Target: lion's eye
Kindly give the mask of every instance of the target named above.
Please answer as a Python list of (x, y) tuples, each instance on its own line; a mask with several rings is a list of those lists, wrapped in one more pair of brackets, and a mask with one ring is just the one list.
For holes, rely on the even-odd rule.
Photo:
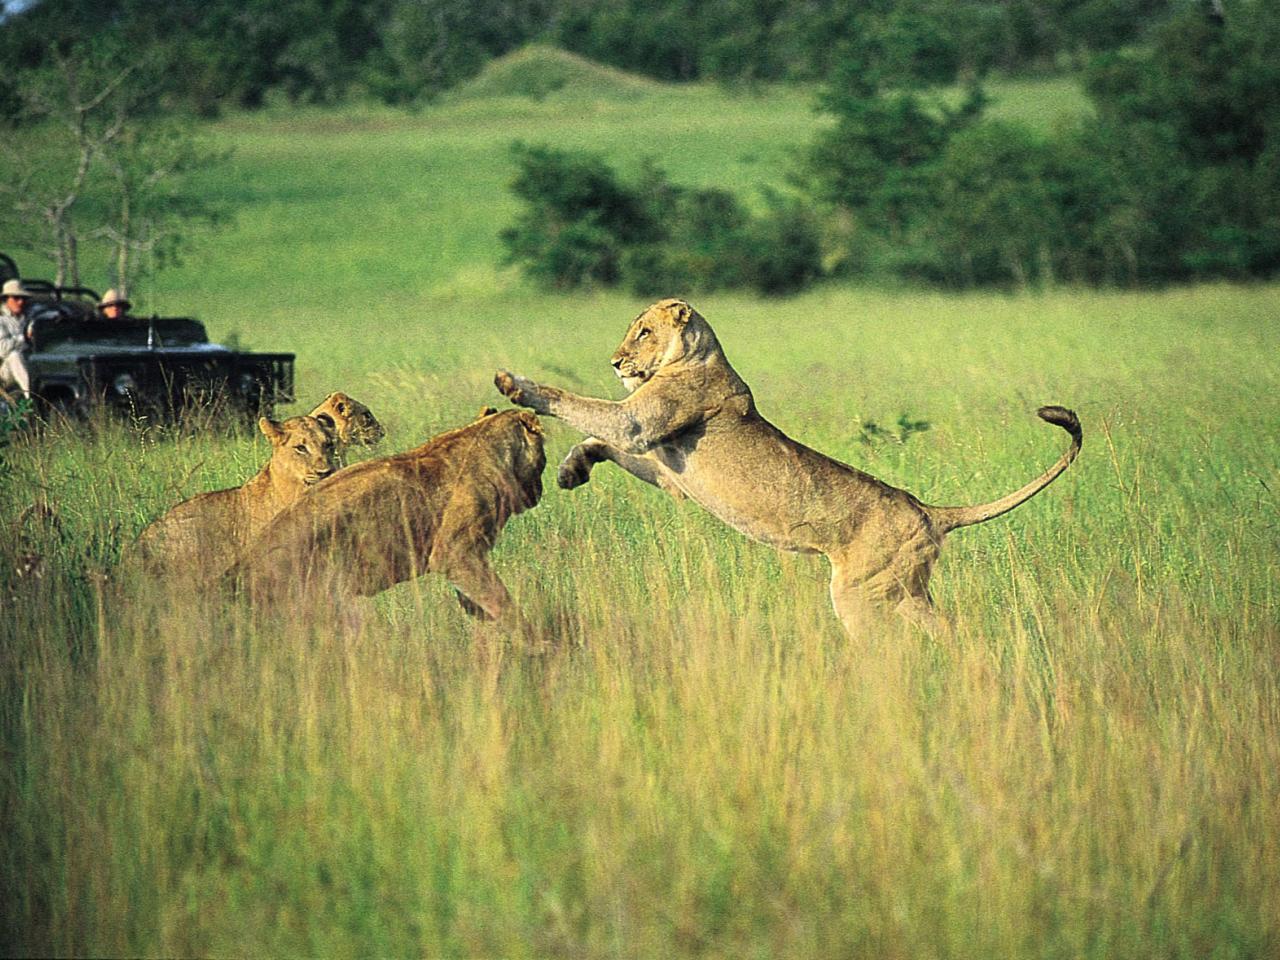
[(308, 453), (308, 447), (304, 444), (298, 444), (293, 448), (298, 452), (304, 454)]
[(646, 328), (642, 328), (636, 335), (636, 340), (638, 341), (644, 339), (649, 336), (650, 330)]

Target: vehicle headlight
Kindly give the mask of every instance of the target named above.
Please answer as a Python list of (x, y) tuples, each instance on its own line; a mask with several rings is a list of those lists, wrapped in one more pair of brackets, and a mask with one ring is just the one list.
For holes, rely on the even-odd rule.
[(138, 388), (137, 381), (131, 373), (125, 372), (117, 375), (112, 382), (113, 389), (118, 395), (125, 396), (129, 394), (137, 392)]

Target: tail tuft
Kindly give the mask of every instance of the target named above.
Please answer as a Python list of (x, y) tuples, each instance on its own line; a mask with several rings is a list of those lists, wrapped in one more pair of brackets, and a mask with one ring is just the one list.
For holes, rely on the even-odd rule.
[(1078, 417), (1074, 411), (1058, 405), (1048, 405), (1039, 408), (1037, 412), (1040, 418), (1048, 423), (1062, 428), (1070, 434), (1072, 442), (1068, 450), (1064, 452), (1057, 462), (1039, 477), (1013, 493), (989, 503), (964, 507), (931, 506), (927, 508), (937, 529), (942, 533), (992, 519), (1015, 508), (1045, 487), (1071, 464), (1080, 450), (1082, 441), (1082, 428)]
[(1047, 405), (1039, 408), (1037, 412), (1038, 416), (1048, 423), (1056, 425), (1069, 432), (1076, 445), (1082, 443), (1082, 429), (1078, 416), (1073, 410), (1057, 405)]

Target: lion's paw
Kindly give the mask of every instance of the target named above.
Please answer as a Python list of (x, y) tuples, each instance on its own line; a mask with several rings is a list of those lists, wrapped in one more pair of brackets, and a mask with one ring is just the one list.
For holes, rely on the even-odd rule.
[(589, 482), (590, 474), (596, 460), (585, 451), (581, 443), (570, 450), (558, 468), (557, 477), (557, 483), (562, 489), (570, 490)]
[(520, 403), (520, 389), (515, 376), (506, 370), (498, 370), (494, 377), (494, 385), (504, 396), (516, 403)]

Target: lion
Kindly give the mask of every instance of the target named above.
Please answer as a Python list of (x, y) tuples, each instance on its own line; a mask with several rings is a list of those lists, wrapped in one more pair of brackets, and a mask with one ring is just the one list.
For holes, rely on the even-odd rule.
[(156, 575), (187, 576), (197, 583), (207, 582), (230, 567), (239, 553), (275, 515), (298, 499), (309, 488), (337, 470), (336, 439), (332, 428), (316, 418), (306, 414), (279, 422), (264, 417), (259, 420), (259, 428), (272, 445), (271, 457), (258, 473), (241, 486), (203, 493), (181, 502), (142, 529), (134, 545), (134, 553), (145, 569)]
[(295, 595), (309, 596), (318, 591), (333, 597), (370, 596), (431, 571), (445, 577), (455, 588), (466, 612), (510, 628), (526, 626), (506, 588), (489, 564), (488, 555), (508, 519), (540, 502), (545, 463), (542, 425), (529, 411), (483, 409), (475, 421), (439, 435), (413, 450), (352, 465), (317, 484), (308, 494), (275, 517), (227, 575), (227, 586), (246, 590), (255, 601), (273, 604)]
[(385, 430), (367, 406), (342, 392), (332, 392), (314, 409), (308, 415), (316, 418), (333, 429), (337, 441), (336, 448), (340, 465), (344, 465), (347, 448), (354, 445), (373, 447), (385, 437)]
[(1041, 406), (1038, 416), (1070, 433), (1071, 446), (1052, 467), (1022, 488), (991, 503), (975, 506), (932, 506), (901, 490), (793, 440), (759, 414), (750, 389), (730, 364), (708, 322), (686, 301), (666, 298), (648, 307), (632, 322), (611, 363), (630, 395), (620, 402), (583, 397), (500, 370), (495, 377), (496, 388), (515, 403), (561, 419), (590, 438), (572, 448), (558, 469), (558, 485), (569, 490), (586, 483), (594, 464), (607, 461), (668, 492), (692, 499), (741, 533), (783, 550), (826, 555), (831, 565), (830, 597), (846, 632), (854, 634), (870, 613), (887, 609), (931, 630), (948, 628), (934, 608), (927, 584), (947, 532), (1002, 516), (1042, 490), (1069, 466), (1081, 448), (1082, 430), (1075, 412), (1059, 406)]

